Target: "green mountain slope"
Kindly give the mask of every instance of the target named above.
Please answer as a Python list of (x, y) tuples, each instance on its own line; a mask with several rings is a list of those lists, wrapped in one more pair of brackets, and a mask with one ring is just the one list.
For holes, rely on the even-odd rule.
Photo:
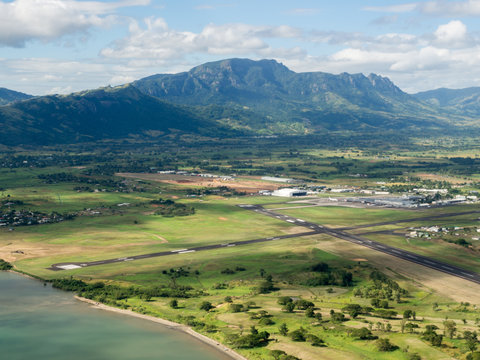
[(0, 88), (0, 106), (9, 104), (18, 101), (29, 99), (33, 97), (33, 96), (19, 92), (11, 90), (4, 88)]
[(187, 72), (176, 74), (159, 74), (136, 81), (132, 84), (146, 94), (179, 104), (197, 106), (199, 112), (212, 119), (219, 120), (231, 126), (248, 128), (259, 132), (282, 133), (306, 133), (324, 130), (393, 129), (422, 128), (442, 128), (450, 125), (448, 119), (435, 108), (402, 91), (388, 79), (374, 74), (368, 75), (343, 73), (336, 75), (320, 72), (296, 73), (273, 60), (228, 59), (198, 66)]
[(443, 109), (454, 113), (477, 117), (480, 116), (480, 87), (469, 87), (471, 88), (459, 89), (452, 89), (442, 88), (418, 93), (413, 95), (418, 99), (425, 102)]
[(71, 143), (90, 140), (111, 139), (125, 138), (132, 135), (160, 135), (178, 131), (197, 134), (219, 134), (223, 130), (215, 124), (195, 116), (187, 110), (146, 95), (131, 86), (111, 88), (105, 88), (62, 96), (57, 95), (40, 97), (6, 106), (0, 108), (0, 143), (9, 145), (20, 144), (38, 144)]

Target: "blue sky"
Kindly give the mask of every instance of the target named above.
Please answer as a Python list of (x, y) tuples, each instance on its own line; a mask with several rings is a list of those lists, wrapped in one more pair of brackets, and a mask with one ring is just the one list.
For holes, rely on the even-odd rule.
[(122, 84), (152, 74), (185, 71), (204, 62), (233, 57), (264, 58), (275, 59), (297, 72), (312, 71), (362, 73), (376, 73), (388, 77), (408, 93), (442, 87), (459, 88), (480, 85), (480, 0), (384, 1), (345, 1), (299, 0), (293, 1), (205, 0), (0, 0), (0, 86), (37, 95), (53, 93), (67, 93), (101, 86)]

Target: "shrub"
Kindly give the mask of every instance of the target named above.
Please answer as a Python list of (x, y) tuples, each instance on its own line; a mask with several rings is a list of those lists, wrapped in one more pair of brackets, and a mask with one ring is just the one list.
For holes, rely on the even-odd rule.
[(287, 303), (291, 303), (293, 301), (291, 297), (287, 296), (282, 296), (284, 297), (280, 297), (277, 301), (278, 304), (281, 305), (286, 305)]
[(393, 344), (392, 344), (388, 338), (382, 338), (377, 340), (376, 345), (377, 349), (382, 352), (390, 352), (395, 350), (399, 347)]
[(299, 328), (299, 329), (293, 331), (289, 333), (289, 335), (292, 340), (292, 341), (299, 342), (305, 342), (306, 340), (306, 333), (304, 329), (303, 328)]
[(239, 304), (231, 303), (229, 306), (230, 311), (234, 313), (243, 312), (245, 310), (243, 305), (241, 304)]
[(262, 317), (259, 321), (259, 325), (262, 325), (267, 326), (275, 324), (275, 323), (271, 318), (267, 317)]
[(207, 312), (214, 308), (214, 306), (208, 301), (203, 301), (200, 305), (199, 309), (202, 310), (207, 311)]
[(0, 271), (5, 271), (10, 270), (14, 267), (9, 263), (7, 262), (2, 259), (0, 259)]
[(311, 334), (308, 334), (305, 336), (307, 341), (311, 343), (312, 346), (325, 346), (324, 341), (315, 335)]

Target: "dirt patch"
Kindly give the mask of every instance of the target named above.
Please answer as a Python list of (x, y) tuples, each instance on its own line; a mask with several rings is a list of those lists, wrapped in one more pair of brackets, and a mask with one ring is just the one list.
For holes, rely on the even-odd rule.
[(423, 179), (435, 181), (445, 181), (454, 184), (469, 183), (473, 182), (471, 180), (467, 180), (459, 178), (447, 176), (438, 175), (438, 174), (423, 173), (415, 174), (422, 179)]
[(351, 260), (358, 262), (366, 262), (369, 260), (362, 258), (354, 258)]
[(228, 221), (228, 219), (224, 217), (220, 217), (217, 219), (224, 221)]
[(257, 193), (261, 190), (276, 190), (283, 184), (276, 184), (264, 182), (254, 179), (225, 179), (220, 177), (216, 178), (206, 178), (198, 176), (181, 175), (173, 174), (153, 174), (131, 173), (118, 173), (114, 175), (126, 178), (132, 178), (178, 185), (183, 185), (205, 187), (219, 187), (223, 186), (240, 192), (251, 193)]
[(159, 243), (168, 243), (168, 240), (167, 240), (161, 236), (156, 234), (152, 234), (153, 236), (162, 241)]

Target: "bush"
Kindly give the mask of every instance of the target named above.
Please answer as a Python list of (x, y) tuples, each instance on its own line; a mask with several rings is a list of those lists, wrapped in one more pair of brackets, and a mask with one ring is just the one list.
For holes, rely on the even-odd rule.
[(200, 305), (199, 309), (202, 310), (207, 311), (207, 312), (214, 308), (214, 306), (208, 301), (203, 301)]
[(363, 328), (356, 329), (352, 329), (350, 333), (352, 336), (357, 338), (361, 340), (370, 340), (377, 339), (378, 337), (373, 335), (371, 331), (365, 327), (361, 327)]
[(311, 334), (308, 334), (305, 336), (307, 341), (311, 343), (312, 346), (325, 346), (324, 341), (315, 335)]
[(304, 329), (303, 328), (299, 328), (299, 329), (293, 331), (289, 333), (289, 335), (292, 340), (292, 341), (299, 342), (305, 342), (306, 340), (306, 333)]
[(345, 321), (346, 321), (346, 319), (343, 313), (337, 313), (333, 312), (331, 315), (331, 321), (335, 323), (339, 323)]
[(259, 321), (259, 325), (267, 326), (275, 324), (275, 323), (271, 318), (267, 317), (262, 317)]
[(281, 305), (286, 305), (287, 303), (291, 303), (293, 301), (291, 297), (287, 296), (282, 296), (284, 297), (280, 297), (277, 301), (278, 304)]
[(378, 351), (385, 352), (390, 352), (395, 350), (399, 347), (393, 344), (392, 344), (388, 338), (382, 338), (377, 340), (376, 345)]
[(306, 300), (301, 299), (294, 302), (295, 306), (300, 310), (305, 310), (308, 308), (314, 308), (314, 303)]
[(9, 263), (7, 262), (2, 259), (0, 259), (0, 271), (5, 271), (10, 270), (14, 267)]
[(307, 308), (305, 312), (305, 316), (309, 318), (313, 318), (315, 317), (315, 313), (313, 308), (312, 307), (308, 307), (310, 308)]
[(252, 348), (267, 345), (270, 335), (267, 331), (260, 332), (254, 327), (252, 326), (250, 334), (243, 336), (239, 336), (234, 339), (233, 343), (236, 347), (243, 348)]
[(178, 301), (175, 299), (173, 299), (169, 302), (169, 306), (174, 309), (178, 308)]
[(286, 304), (282, 307), (282, 310), (287, 311), (285, 312), (292, 313), (294, 311), (295, 307), (294, 303), (290, 302)]
[(237, 304), (231, 303), (229, 306), (230, 311), (234, 313), (242, 312), (245, 311), (244, 306), (241, 304)]
[(235, 274), (235, 271), (229, 268), (225, 268), (227, 269), (223, 269), (221, 272), (221, 274), (226, 274), (230, 275), (231, 274)]

